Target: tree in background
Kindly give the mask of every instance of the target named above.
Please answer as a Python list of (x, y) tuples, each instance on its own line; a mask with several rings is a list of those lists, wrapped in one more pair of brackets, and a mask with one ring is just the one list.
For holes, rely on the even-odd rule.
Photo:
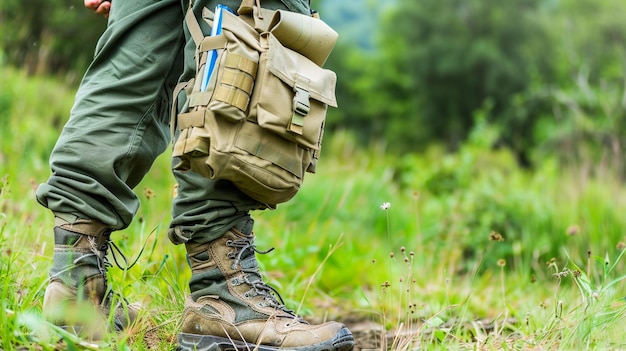
[(626, 175), (626, 165), (624, 157), (624, 148), (626, 142), (626, 23), (623, 18), (626, 8), (626, 2), (619, 0), (561, 0), (550, 22), (550, 41), (554, 47), (554, 55), (551, 61), (557, 74), (553, 81), (538, 80), (537, 84), (543, 85), (550, 104), (551, 114), (540, 119), (535, 131), (539, 155), (556, 154), (565, 163), (584, 167), (591, 173), (607, 171), (615, 172), (624, 179)]
[[(547, 36), (537, 22), (540, 0), (501, 1), (497, 0), (468, 1), (463, 0), (400, 0), (397, 9), (386, 18), (381, 29), (381, 56), (376, 74), (380, 89), (377, 93), (385, 96), (381, 101), (386, 105), (378, 108), (386, 124), (385, 136), (403, 149), (416, 149), (435, 141), (441, 141), (451, 150), (455, 150), (466, 137), (473, 125), (475, 111), (486, 107), (493, 122), (503, 125), (516, 125), (516, 132), (527, 129), (526, 120), (517, 121), (512, 107), (515, 96), (526, 91), (531, 83), (530, 76), (537, 72), (545, 76), (549, 70), (549, 45)], [(504, 143), (515, 144), (514, 140), (503, 138)]]
[(0, 38), (0, 45), (5, 61), (13, 66), (25, 68), (30, 74), (70, 74), (70, 81), (79, 78), (93, 56), (96, 40), (106, 27), (106, 21), (90, 12), (85, 10), (80, 1), (72, 0), (56, 0), (52, 1), (38, 0), (21, 1), (17, 0), (3, 0), (0, 4), (0, 32), (4, 34)]
[(331, 57), (330, 66), (339, 73), (338, 98), (341, 108), (330, 113), (329, 127), (353, 129), (363, 140), (387, 139), (392, 151), (420, 151), (436, 142), (453, 151), (463, 142), (474, 125), (476, 113), (486, 117), (499, 133), (496, 145), (512, 148), (521, 164), (527, 166), (547, 155), (556, 154), (568, 162), (604, 160), (620, 168), (626, 135), (625, 63), (626, 23), (620, 17), (626, 10), (626, 3), (620, 0), (525, 0), (509, 1), (487, 0), (398, 0), (373, 32), (360, 32), (364, 36), (376, 35), (378, 45), (372, 49), (356, 45), (361, 41), (344, 37)]

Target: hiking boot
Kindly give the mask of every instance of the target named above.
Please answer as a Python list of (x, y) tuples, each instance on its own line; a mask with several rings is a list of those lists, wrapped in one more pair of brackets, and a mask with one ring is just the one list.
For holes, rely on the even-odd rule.
[(106, 256), (111, 244), (109, 240), (111, 230), (102, 224), (88, 220), (79, 220), (74, 223), (54, 227), (55, 244), (52, 269), (50, 271), (50, 280), (45, 292), (43, 307), (43, 313), (46, 319), (52, 323), (79, 334), (93, 340), (102, 339), (102, 331), (109, 330), (121, 331), (126, 328), (136, 320), (138, 315), (140, 306), (136, 304), (130, 304), (120, 295), (108, 288), (106, 270), (110, 265)]
[(353, 336), (344, 325), (336, 322), (329, 322), (313, 326), (285, 307), (281, 297), (275, 289), (263, 282), (254, 253), (267, 253), (256, 251), (253, 234), (247, 235), (235, 229), (231, 229), (222, 237), (206, 244), (187, 242), (186, 246), (192, 273), (190, 283), (191, 295), (186, 301), (182, 321), (182, 331), (178, 338), (179, 350), (256, 350), (267, 351), (287, 348), (300, 351), (351, 351), (354, 344)]

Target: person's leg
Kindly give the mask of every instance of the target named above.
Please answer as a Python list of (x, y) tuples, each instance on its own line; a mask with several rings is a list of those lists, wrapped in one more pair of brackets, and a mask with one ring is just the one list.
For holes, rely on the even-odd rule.
[[(111, 231), (128, 227), (140, 203), (132, 190), (148, 171), (156, 157), (166, 149), (170, 141), (169, 117), (171, 94), (182, 71), (182, 51), (184, 40), (182, 28), (183, 10), (179, 0), (136, 0), (132, 1), (113, 1), (108, 27), (99, 40), (94, 58), (81, 83), (70, 116), (50, 156), (52, 176), (37, 189), (37, 200), (53, 212), (56, 218), (54, 231), (55, 249), (49, 283), (44, 300), (44, 313), (57, 324), (65, 324), (67, 315), (55, 308), (81, 300), (92, 301), (103, 309), (110, 308), (110, 296), (106, 282), (106, 255)], [(126, 320), (115, 318), (116, 328), (122, 327), (136, 315), (135, 311), (125, 311)]]
[[(173, 219), (169, 233), (172, 243), (185, 245), (192, 273), (189, 284), (190, 294), (186, 302), (182, 323), (182, 332), (178, 338), (180, 350), (258, 349), (263, 350), (275, 350), (279, 348), (307, 351), (346, 351), (353, 349), (354, 341), (349, 330), (340, 323), (330, 322), (319, 325), (311, 325), (285, 307), (282, 299), (275, 290), (264, 282), (256, 258), (257, 249), (254, 242), (253, 221), (248, 212), (261, 207), (259, 203), (241, 192), (228, 181), (207, 179), (191, 171), (183, 172), (174, 170), (174, 174), (178, 182), (178, 195), (173, 202)], [(262, 6), (273, 9), (282, 9), (304, 13), (309, 13), (308, 1), (262, 0)], [(187, 32), (187, 43), (185, 51), (185, 71), (181, 81), (192, 79), (195, 71), (195, 45)], [(194, 1), (194, 13), (199, 17), (203, 6), (213, 10), (217, 1)], [(237, 9), (241, 1), (221, 0), (221, 4)], [(210, 33), (210, 28), (201, 20), (204, 33)], [(184, 92), (179, 97), (179, 109), (184, 103)], [(173, 165), (180, 163), (175, 158)]]
[(97, 220), (117, 230), (128, 226), (137, 210), (139, 202), (132, 190), (146, 174), (156, 157), (166, 149), (170, 142), (169, 113), (171, 94), (182, 68), (182, 10), (179, 0), (156, 1), (151, 0), (113, 2), (108, 26), (98, 43), (95, 56), (79, 87), (69, 120), (65, 126), (50, 157), (52, 175), (46, 183), (41, 185), (37, 192), (38, 201), (54, 212), (66, 213)]

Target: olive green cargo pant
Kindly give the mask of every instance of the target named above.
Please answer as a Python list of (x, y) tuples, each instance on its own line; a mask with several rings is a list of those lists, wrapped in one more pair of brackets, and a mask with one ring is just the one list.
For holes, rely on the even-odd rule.
[[(97, 220), (116, 230), (127, 228), (140, 206), (133, 189), (148, 172), (154, 161), (170, 144), (170, 113), (173, 89), (178, 81), (186, 81), (193, 77), (195, 70), (194, 52), (195, 46), (184, 24), (184, 14), (190, 0), (114, 0), (112, 4), (108, 27), (98, 42), (94, 58), (81, 83), (70, 116), (50, 156), (51, 177), (38, 188), (36, 195), (39, 202), (55, 213)], [(182, 243), (191, 238), (197, 242), (206, 242), (216, 238), (232, 227), (242, 222), (251, 223), (249, 211), (258, 208), (259, 204), (239, 191), (228, 181), (206, 179), (194, 173), (173, 171), (178, 184), (178, 196), (174, 198), (170, 236), (173, 242)], [(307, 0), (262, 0), (262, 6), (275, 9), (279, 8), (305, 13), (309, 12)], [(199, 15), (203, 6), (213, 9), (217, 1), (194, 1), (194, 13)], [(240, 1), (234, 0), (222, 0), (218, 2), (237, 10)], [(201, 23), (206, 34), (211, 31), (207, 24)], [(183, 95), (179, 100), (179, 108), (185, 102)]]

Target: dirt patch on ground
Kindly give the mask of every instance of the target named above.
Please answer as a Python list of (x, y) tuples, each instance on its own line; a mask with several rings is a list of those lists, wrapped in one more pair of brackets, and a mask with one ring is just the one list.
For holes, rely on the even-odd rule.
[(382, 350), (386, 349), (387, 340), (386, 336), (383, 338), (383, 328), (380, 324), (370, 321), (349, 321), (345, 323), (351, 331), (355, 339), (355, 347), (354, 351), (375, 350)]

